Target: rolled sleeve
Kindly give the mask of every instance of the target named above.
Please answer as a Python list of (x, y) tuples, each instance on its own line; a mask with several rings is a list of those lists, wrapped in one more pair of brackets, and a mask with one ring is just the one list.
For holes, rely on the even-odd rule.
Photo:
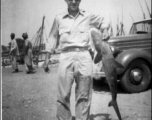
[(58, 45), (57, 44), (59, 40), (59, 30), (58, 29), (59, 27), (57, 19), (57, 15), (54, 20), (53, 25), (49, 34), (48, 41), (46, 43), (46, 52), (53, 53), (54, 49), (57, 48)]
[(105, 21), (104, 17), (103, 17), (99, 15), (91, 14), (90, 21), (90, 26), (96, 27), (96, 28), (101, 30), (102, 32), (106, 27), (108, 30), (110, 25), (108, 21)]

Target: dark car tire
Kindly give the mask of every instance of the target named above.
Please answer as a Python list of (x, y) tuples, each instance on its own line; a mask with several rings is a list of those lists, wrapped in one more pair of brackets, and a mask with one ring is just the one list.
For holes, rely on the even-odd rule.
[[(131, 62), (124, 73), (120, 78), (120, 80), (121, 84), (124, 89), (125, 90), (130, 93), (136, 93), (144, 91), (149, 87), (151, 80), (151, 71), (149, 67), (148, 66), (145, 61), (141, 60), (135, 60)], [(142, 74), (142, 76), (141, 81), (137, 84), (132, 81), (130, 75), (132, 70), (136, 69), (136, 68), (140, 70)]]

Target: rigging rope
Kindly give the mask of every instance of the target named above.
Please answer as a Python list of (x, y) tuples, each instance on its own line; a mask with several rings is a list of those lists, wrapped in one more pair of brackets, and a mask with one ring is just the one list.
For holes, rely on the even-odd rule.
[(46, 38), (46, 42), (48, 42), (48, 38), (46, 33), (46, 29), (44, 29)]

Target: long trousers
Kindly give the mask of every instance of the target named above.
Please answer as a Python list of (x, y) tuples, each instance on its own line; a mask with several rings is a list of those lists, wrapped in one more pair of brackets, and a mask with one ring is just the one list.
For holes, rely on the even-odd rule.
[(11, 55), (11, 59), (12, 67), (14, 70), (18, 69), (17, 63), (17, 59), (15, 58), (18, 56), (14, 55)]
[(69, 52), (61, 53), (60, 57), (59, 58), (58, 80), (57, 108), (57, 120), (72, 120), (72, 117), (70, 109), (70, 102), (71, 88), (74, 81), (75, 81), (76, 85), (75, 92), (75, 99), (76, 97), (75, 106), (75, 116), (76, 120), (89, 120), (90, 108), (92, 93), (92, 67), (93, 69), (92, 59), (90, 54), (89, 51), (83, 51), (79, 52)]
[(24, 56), (25, 68), (28, 72), (29, 71), (33, 69), (32, 64), (32, 56), (31, 52), (27, 52), (29, 53)]

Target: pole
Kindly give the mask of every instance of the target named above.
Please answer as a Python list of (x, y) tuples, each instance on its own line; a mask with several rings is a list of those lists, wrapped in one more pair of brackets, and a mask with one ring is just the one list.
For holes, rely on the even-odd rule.
[(138, 0), (141, 7), (141, 8), (143, 15), (144, 20), (146, 18), (145, 15), (145, 14), (141, 5), (140, 0)]
[(131, 16), (133, 23), (134, 21), (134, 20), (130, 12), (130, 16)]
[(45, 16), (43, 16), (42, 24), (40, 37), (39, 49), (38, 54), (37, 60), (37, 64), (38, 66), (38, 61), (39, 59), (41, 46), (43, 34), (44, 22)]
[(117, 26), (117, 31), (116, 36), (119, 36), (119, 30), (120, 32), (119, 27), (119, 22), (118, 13), (117, 15), (117, 23), (116, 28)]
[(123, 26), (124, 28), (123, 21), (123, 5), (122, 7), (122, 22), (119, 24), (121, 24), (120, 33), (121, 37), (123, 35), (125, 35), (124, 30)]
[(151, 14), (148, 6), (146, 0), (145, 0), (146, 6), (149, 13), (150, 18), (152, 18), (152, 14)]
[(110, 37), (114, 36), (113, 35), (113, 31), (112, 24), (111, 16), (111, 12), (110, 14)]

